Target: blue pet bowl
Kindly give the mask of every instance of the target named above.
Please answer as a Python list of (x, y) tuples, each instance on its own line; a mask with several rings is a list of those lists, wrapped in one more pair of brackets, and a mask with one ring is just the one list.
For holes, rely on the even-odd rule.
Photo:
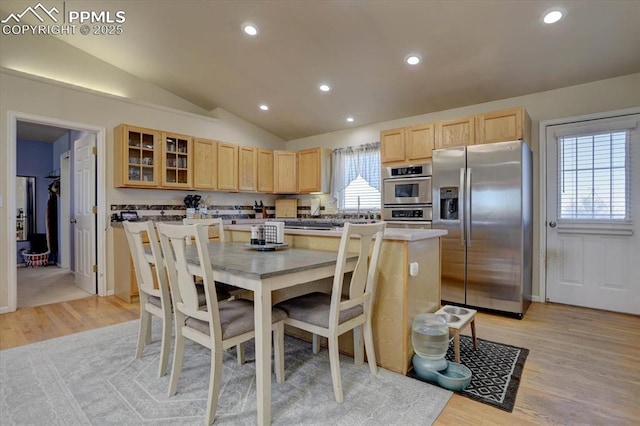
[(462, 364), (446, 361), (447, 365), (444, 369), (437, 371), (430, 369), (428, 364), (425, 363), (423, 358), (416, 354), (413, 358), (413, 364), (416, 375), (422, 379), (438, 385), (446, 389), (454, 391), (463, 391), (470, 383), (472, 375), (471, 370)]

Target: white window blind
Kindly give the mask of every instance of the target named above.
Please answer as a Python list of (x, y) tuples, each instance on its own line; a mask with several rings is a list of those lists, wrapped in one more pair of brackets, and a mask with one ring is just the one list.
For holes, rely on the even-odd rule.
[(578, 220), (617, 222), (631, 220), (630, 198), (631, 190), (630, 131), (623, 130), (558, 137), (558, 218), (565, 221)]
[(332, 193), (337, 202), (338, 208), (342, 210), (355, 210), (359, 208), (361, 212), (368, 210), (379, 210), (381, 201), (380, 184), (380, 144), (378, 142), (358, 146), (341, 148), (333, 150), (333, 160), (334, 168), (332, 184)]

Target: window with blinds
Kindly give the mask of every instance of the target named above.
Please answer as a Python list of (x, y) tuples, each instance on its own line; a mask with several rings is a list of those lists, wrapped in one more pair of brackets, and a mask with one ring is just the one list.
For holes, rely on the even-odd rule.
[(359, 174), (357, 178), (346, 185), (341, 202), (341, 208), (347, 210), (357, 210), (359, 205), (361, 212), (364, 210), (380, 210), (381, 196), (380, 191), (373, 187)]
[(573, 136), (558, 137), (558, 218), (566, 220), (621, 221), (630, 220), (630, 188), (629, 131), (623, 130)]

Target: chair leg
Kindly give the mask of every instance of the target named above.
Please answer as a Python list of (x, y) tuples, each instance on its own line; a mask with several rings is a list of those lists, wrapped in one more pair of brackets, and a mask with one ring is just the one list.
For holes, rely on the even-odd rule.
[(318, 354), (320, 349), (320, 336), (316, 334), (312, 334), (312, 351), (314, 354)]
[(367, 358), (371, 374), (376, 376), (378, 371), (377, 367), (377, 363), (373, 338), (371, 322), (371, 318), (369, 316), (363, 325), (364, 337), (364, 341), (366, 349)]
[(162, 320), (162, 329), (161, 346), (160, 361), (158, 377), (161, 377), (165, 375), (167, 370), (168, 358), (170, 348), (171, 330), (171, 313), (165, 314)]
[(168, 396), (172, 396), (176, 394), (179, 377), (182, 369), (184, 352), (185, 346), (185, 339), (176, 325), (176, 331), (174, 347), (174, 355), (169, 385)]
[(243, 365), (245, 362), (245, 350), (244, 343), (239, 343), (236, 347), (237, 357), (237, 361), (238, 365)]
[(274, 356), (275, 370), (277, 383), (283, 383), (285, 375), (284, 372), (284, 322), (281, 321), (274, 324), (273, 332), (274, 352)]
[(330, 365), (335, 398), (338, 403), (343, 403), (343, 395), (341, 383), (341, 377), (339, 355), (338, 336), (335, 335), (328, 338), (328, 347), (330, 359)]
[(354, 361), (355, 365), (362, 365), (364, 362), (364, 348), (363, 335), (362, 337), (363, 331), (363, 325), (353, 328), (354, 350)]
[(137, 344), (136, 348), (135, 359), (141, 358), (143, 350), (147, 340), (147, 336), (149, 333), (149, 325), (151, 324), (150, 315), (148, 312), (144, 311), (141, 306), (141, 311), (139, 328), (139, 332)]
[(150, 313), (146, 312), (147, 318), (148, 316), (148, 321), (146, 324), (145, 341), (145, 345), (147, 345), (151, 343), (152, 339), (152, 316)]
[(215, 418), (221, 381), (222, 367), (222, 351), (213, 349), (211, 356), (211, 363), (210, 380), (208, 394), (208, 398), (205, 421), (207, 425), (211, 425)]

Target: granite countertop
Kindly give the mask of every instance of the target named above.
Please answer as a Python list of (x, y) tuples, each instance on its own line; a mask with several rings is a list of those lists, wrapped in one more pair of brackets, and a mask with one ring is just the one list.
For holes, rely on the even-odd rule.
[[(415, 241), (439, 237), (447, 234), (446, 230), (420, 229), (391, 228), (385, 228), (384, 240)], [(342, 234), (342, 228), (337, 227), (330, 230), (318, 229), (289, 229), (285, 228), (285, 234), (294, 235), (307, 235), (314, 236), (335, 237), (339, 238)], [(225, 229), (229, 230), (246, 231), (250, 231), (250, 224), (232, 224), (230, 225), (225, 225)]]
[[(440, 237), (447, 234), (447, 230), (421, 229), (393, 228), (386, 227), (384, 237), (385, 240), (414, 241)], [(336, 227), (332, 229), (289, 229), (285, 228), (285, 234), (294, 235), (307, 235), (312, 236), (335, 237), (339, 238), (342, 234), (342, 227)], [(224, 220), (224, 227), (226, 230), (237, 231), (245, 231), (249, 232), (252, 224), (260, 224), (266, 221), (279, 221), (276, 219), (267, 219), (257, 220), (250, 219), (246, 220)], [(122, 228), (122, 222), (111, 222), (111, 226), (115, 228)], [(163, 221), (169, 223), (181, 224), (181, 221)]]

